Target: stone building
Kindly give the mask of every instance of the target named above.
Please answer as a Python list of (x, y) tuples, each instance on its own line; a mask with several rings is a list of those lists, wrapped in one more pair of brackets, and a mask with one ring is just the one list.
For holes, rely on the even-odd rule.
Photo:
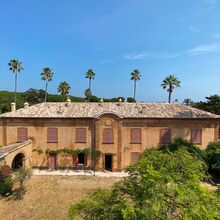
[[(218, 141), (219, 135), (219, 125), (220, 117), (216, 115), (184, 105), (163, 103), (125, 103), (121, 102), (115, 103), (102, 102), (96, 103), (72, 103), (68, 98), (67, 102), (59, 103), (42, 103), (30, 106), (26, 103), (24, 108), (17, 110), (12, 105), (12, 111), (4, 114), (0, 115), (0, 145), (5, 146), (0, 149), (0, 154), (6, 152), (9, 146), (15, 145), (18, 147), (13, 151), (21, 154), (23, 158), (13, 162), (13, 158), (7, 160), (10, 166), (14, 166), (21, 164), (22, 159), (27, 165), (34, 167), (48, 168), (74, 168), (78, 165), (85, 167), (90, 167), (95, 165), (97, 169), (103, 169), (111, 171), (118, 171), (135, 162), (143, 151), (148, 148), (156, 147), (161, 144), (166, 144), (179, 137), (186, 139), (204, 149), (210, 141)], [(102, 153), (96, 161), (93, 156), (82, 153), (77, 155), (73, 155), (62, 153), (57, 154), (45, 155), (47, 149), (53, 150), (64, 149), (84, 149), (89, 148), (93, 152), (98, 149)], [(19, 148), (18, 143), (25, 147)], [(27, 153), (27, 148), (32, 150)], [(40, 149), (40, 153), (35, 150)], [(27, 154), (32, 155), (27, 157)], [(21, 149), (16, 151), (17, 148)]]

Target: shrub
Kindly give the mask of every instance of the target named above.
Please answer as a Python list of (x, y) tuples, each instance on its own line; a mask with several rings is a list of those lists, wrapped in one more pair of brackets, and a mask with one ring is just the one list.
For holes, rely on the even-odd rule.
[(0, 180), (2, 178), (11, 176), (12, 172), (12, 169), (7, 165), (4, 165), (0, 166)]
[(177, 138), (170, 144), (160, 146), (159, 149), (164, 152), (174, 152), (180, 149), (185, 149), (191, 154), (201, 160), (206, 161), (206, 156), (204, 152), (198, 147), (195, 144), (191, 143), (188, 141), (181, 138)]
[(205, 151), (207, 160), (207, 164), (209, 169), (209, 172), (213, 173), (211, 174), (215, 174), (219, 175), (220, 173), (220, 142), (211, 142), (207, 147), (207, 149)]
[(8, 177), (0, 178), (0, 195), (2, 196), (6, 196), (12, 193), (13, 184), (13, 180), (12, 180), (11, 176), (6, 176)]
[(216, 193), (205, 190), (200, 183), (206, 176), (206, 171), (203, 160), (202, 161), (188, 152), (187, 149), (180, 149), (173, 152), (168, 151), (164, 152), (156, 150), (146, 150), (136, 164), (128, 168), (129, 176), (123, 180), (115, 184), (112, 189), (108, 191), (104, 190), (98, 190), (94, 192), (87, 198), (78, 203), (71, 206), (69, 210), (69, 215), (70, 219), (74, 219), (78, 215), (84, 219), (115, 220), (126, 219), (130, 220), (149, 219), (217, 219), (219, 216), (219, 198)]

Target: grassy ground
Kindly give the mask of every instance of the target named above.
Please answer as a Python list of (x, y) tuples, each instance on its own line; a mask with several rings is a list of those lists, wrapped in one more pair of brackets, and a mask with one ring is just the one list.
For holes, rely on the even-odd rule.
[(81, 176), (33, 176), (31, 180), (26, 183), (26, 187), (27, 191), (24, 197), (21, 201), (17, 201), (11, 198), (4, 199), (0, 199), (0, 219), (9, 220), (27, 220), (63, 220), (68, 219), (67, 215), (70, 204), (74, 203), (87, 196), (88, 193), (95, 189), (100, 188), (110, 188), (113, 184), (119, 180), (119, 178), (111, 177), (106, 178)]

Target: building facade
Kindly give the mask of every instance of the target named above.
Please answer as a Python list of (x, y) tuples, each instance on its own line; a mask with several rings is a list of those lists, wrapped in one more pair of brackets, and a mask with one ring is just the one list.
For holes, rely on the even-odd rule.
[[(75, 168), (79, 165), (86, 167), (94, 167), (98, 170), (120, 171), (136, 161), (144, 150), (149, 148), (156, 147), (161, 144), (168, 144), (174, 139), (180, 137), (198, 145), (203, 150), (209, 142), (218, 140), (219, 130), (219, 116), (184, 105), (163, 103), (106, 103), (102, 102), (98, 103), (71, 103), (69, 99), (66, 103), (43, 103), (28, 107), (27, 104), (24, 108), (0, 115), (0, 144), (4, 146), (19, 142), (21, 143), (30, 139), (32, 147), (32, 155), (29, 159), (30, 166), (44, 168)], [(78, 155), (73, 155), (62, 152), (55, 154), (46, 155), (45, 153), (48, 149), (55, 151), (61, 149), (82, 150)], [(100, 151), (101, 155), (95, 159), (94, 154), (87, 154), (83, 153), (83, 149), (90, 149), (91, 152)]]

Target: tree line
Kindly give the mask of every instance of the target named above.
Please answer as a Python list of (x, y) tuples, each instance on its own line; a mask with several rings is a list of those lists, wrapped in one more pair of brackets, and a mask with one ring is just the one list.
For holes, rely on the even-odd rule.
[[(171, 96), (174, 91), (175, 86), (176, 87), (180, 87), (181, 82), (178, 78), (173, 75), (169, 75), (163, 80), (161, 85), (163, 89), (167, 89), (168, 94), (168, 101), (170, 104), (171, 100)], [(15, 77), (14, 92), (14, 101), (16, 104), (17, 98), (17, 89), (18, 73), (19, 73), (23, 70), (24, 70), (22, 62), (18, 60), (14, 59), (13, 59), (8, 63), (9, 67), (9, 71), (10, 70), (14, 73)], [(48, 67), (44, 67), (42, 71), (40, 75), (41, 75), (41, 80), (45, 81), (45, 87), (44, 102), (48, 101), (47, 100), (48, 92), (48, 85), (53, 79), (54, 74), (52, 69)], [(95, 73), (91, 68), (86, 72), (85, 76), (89, 81), (89, 83), (88, 87), (85, 91), (84, 94), (88, 102), (91, 101), (92, 94), (91, 83), (95, 78)], [(136, 69), (135, 69), (131, 72), (130, 76), (131, 74), (130, 80), (134, 81), (133, 96), (133, 101), (136, 102), (136, 97), (137, 83), (141, 78), (140, 70)], [(69, 83), (65, 81), (61, 81), (57, 89), (57, 92), (64, 96), (68, 95), (70, 91), (71, 87)]]

